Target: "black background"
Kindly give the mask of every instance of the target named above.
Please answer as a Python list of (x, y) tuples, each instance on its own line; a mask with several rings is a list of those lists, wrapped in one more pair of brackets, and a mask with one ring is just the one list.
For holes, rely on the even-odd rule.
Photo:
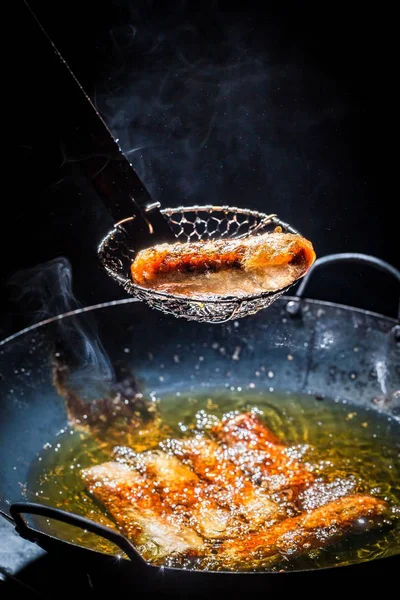
[[(399, 267), (396, 170), (390, 157), (395, 153), (394, 114), (390, 101), (396, 87), (393, 16), (363, 7), (362, 15), (335, 4), (294, 3), (277, 8), (276, 3), (172, 2), (120, 1), (47, 3), (32, 0), (29, 4), (102, 114), (155, 199), (167, 206), (196, 203), (230, 204), (278, 214), (312, 240), (319, 256), (340, 252), (359, 252), (373, 255)], [(19, 40), (10, 51), (18, 83), (9, 91), (14, 109), (10, 118), (14, 132), (12, 195), (3, 196), (3, 216), (0, 335), (4, 337), (41, 318), (74, 307), (76, 303), (89, 304), (125, 297), (125, 292), (103, 273), (96, 258), (96, 247), (113, 222), (88, 182), (77, 176), (73, 166), (83, 157), (64, 156), (60, 124), (68, 108), (68, 94), (54, 89), (55, 75), (37, 50), (39, 31), (32, 26), (23, 1), (12, 25)], [(308, 294), (393, 315), (397, 306), (397, 289), (391, 278), (379, 272), (348, 264), (322, 272), (310, 287)], [(67, 299), (57, 274), (60, 264), (71, 268), (73, 296)]]

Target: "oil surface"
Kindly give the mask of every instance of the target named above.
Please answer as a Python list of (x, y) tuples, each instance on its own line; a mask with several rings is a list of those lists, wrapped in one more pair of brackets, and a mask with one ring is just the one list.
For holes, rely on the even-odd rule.
[[(178, 395), (162, 397), (159, 402), (159, 422), (155, 424), (128, 432), (116, 427), (99, 437), (71, 429), (63, 431), (45, 446), (41, 455), (32, 467), (28, 489), (33, 491), (28, 499), (79, 514), (115, 529), (116, 525), (85, 491), (80, 474), (81, 469), (109, 460), (116, 442), (128, 445), (137, 451), (151, 449), (168, 437), (186, 437), (205, 429), (228, 412), (256, 410), (258, 415), (277, 436), (297, 453), (318, 477), (331, 481), (338, 479), (349, 491), (371, 494), (388, 502), (396, 519), (393, 527), (349, 537), (339, 543), (321, 550), (315, 550), (291, 560), (286, 559), (268, 568), (272, 570), (291, 570), (328, 567), (379, 558), (400, 553), (400, 423), (394, 419), (370, 409), (357, 406), (345, 401), (318, 400), (313, 396), (259, 392), (255, 393), (229, 392), (225, 389), (203, 396), (182, 393)], [(63, 539), (104, 552), (122, 555), (122, 551), (106, 540), (77, 528), (54, 521), (41, 520), (40, 525)]]

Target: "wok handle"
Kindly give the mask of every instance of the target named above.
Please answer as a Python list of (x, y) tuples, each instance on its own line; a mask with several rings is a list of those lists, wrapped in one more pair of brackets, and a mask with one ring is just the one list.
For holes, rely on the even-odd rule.
[[(295, 294), (298, 300), (297, 302), (290, 301), (287, 306), (288, 312), (292, 315), (297, 315), (300, 309), (300, 301), (303, 297), (307, 285), (313, 272), (320, 267), (330, 263), (343, 262), (353, 262), (366, 264), (392, 275), (400, 284), (400, 271), (388, 263), (380, 259), (373, 256), (359, 253), (339, 253), (325, 256), (317, 259), (303, 279)], [(400, 302), (399, 304), (397, 318), (400, 319)]]
[(77, 515), (55, 508), (35, 503), (21, 502), (10, 505), (10, 513), (14, 521), (17, 533), (23, 538), (41, 545), (42, 541), (48, 542), (52, 540), (60, 541), (60, 540), (33, 528), (29, 527), (24, 519), (23, 514), (37, 515), (56, 520), (88, 531), (106, 539), (117, 545), (129, 558), (133, 562), (142, 567), (147, 566), (147, 563), (128, 539), (114, 530), (81, 516)]

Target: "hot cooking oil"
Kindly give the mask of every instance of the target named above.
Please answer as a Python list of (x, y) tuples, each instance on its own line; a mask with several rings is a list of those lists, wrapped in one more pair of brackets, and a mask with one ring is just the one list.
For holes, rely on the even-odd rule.
[[(158, 402), (158, 412), (155, 419), (137, 428), (127, 430), (126, 423), (117, 421), (106, 431), (90, 433), (69, 428), (47, 443), (31, 470), (28, 488), (33, 495), (26, 499), (72, 512), (117, 529), (112, 519), (86, 492), (80, 474), (82, 469), (111, 459), (115, 443), (127, 445), (139, 452), (156, 447), (159, 442), (170, 437), (189, 437), (199, 432), (205, 432), (226, 413), (255, 411), (260, 419), (288, 446), (288, 451), (305, 463), (316, 477), (332, 483), (332, 498), (343, 493), (366, 493), (388, 501), (395, 519), (393, 526), (345, 538), (341, 542), (321, 550), (315, 549), (296, 558), (285, 557), (264, 568), (272, 570), (296, 570), (344, 565), (400, 553), (400, 422), (394, 418), (374, 410), (344, 401), (320, 399), (310, 395), (228, 391), (224, 388), (205, 395), (180, 394), (161, 397)], [(71, 542), (107, 553), (123, 553), (106, 540), (77, 528), (56, 522), (42, 521), (40, 526)], [(255, 564), (244, 563), (239, 569), (256, 570), (261, 567)], [(304, 501), (306, 508), (313, 509), (313, 495)], [(214, 564), (212, 568), (229, 569), (230, 564)], [(201, 561), (192, 566), (205, 568)]]

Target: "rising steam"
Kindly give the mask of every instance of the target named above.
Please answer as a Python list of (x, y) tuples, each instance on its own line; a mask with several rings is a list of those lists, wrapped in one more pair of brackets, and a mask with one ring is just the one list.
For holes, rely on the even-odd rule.
[[(9, 280), (9, 284), (13, 289), (13, 294), (15, 302), (23, 307), (25, 316), (34, 324), (66, 314), (84, 308), (74, 295), (72, 289), (72, 271), (70, 262), (64, 257), (58, 257), (47, 262), (38, 265), (32, 268), (16, 272)], [(56, 322), (56, 340), (57, 347), (68, 352), (69, 359), (79, 366), (81, 377), (112, 381), (113, 375), (113, 369), (98, 336), (93, 318), (90, 313), (80, 312), (77, 317), (61, 319)]]

